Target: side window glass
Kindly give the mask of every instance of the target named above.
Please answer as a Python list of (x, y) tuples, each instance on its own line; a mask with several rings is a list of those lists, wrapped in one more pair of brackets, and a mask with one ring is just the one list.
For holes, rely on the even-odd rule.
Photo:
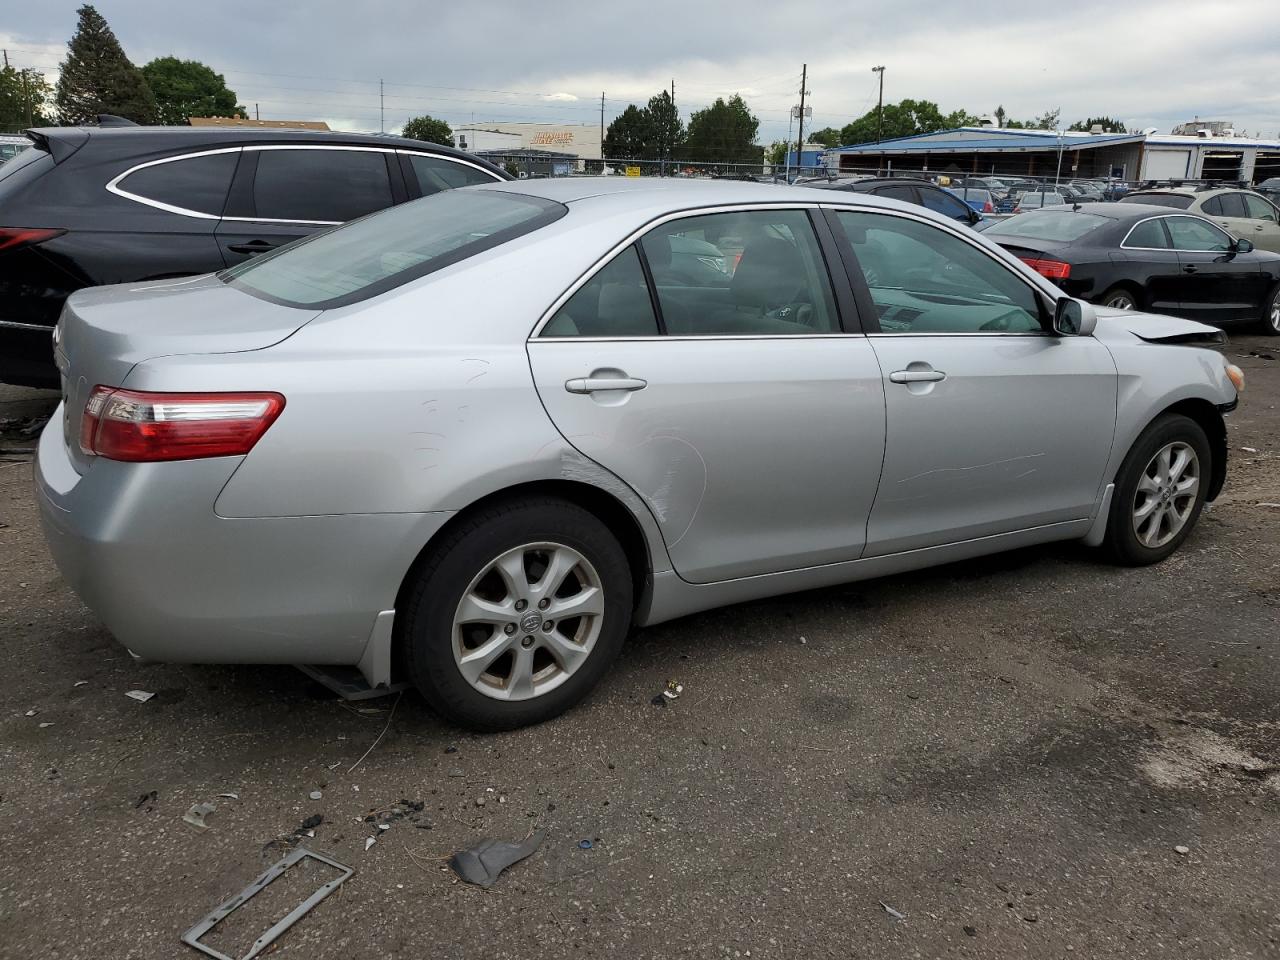
[(968, 221), (970, 209), (962, 202), (941, 190), (936, 190), (921, 188), (920, 193), (923, 205), (928, 209), (939, 213), (952, 219)]
[(882, 332), (907, 334), (1041, 332), (1039, 301), (1034, 289), (1007, 267), (970, 244), (936, 226), (904, 218), (861, 212), (841, 211), (836, 214), (870, 289)]
[(409, 154), (410, 162), (422, 196), (426, 196), (445, 190), (469, 185), (495, 182), (496, 178), (491, 175), (473, 167), (441, 158), (414, 154)]
[(542, 329), (540, 336), (552, 338), (579, 337), (639, 337), (656, 336), (659, 332), (648, 288), (636, 248), (633, 244), (621, 252), (572, 296)]
[(1168, 249), (1170, 245), (1161, 218), (1147, 220), (1133, 227), (1123, 242), (1122, 246), (1134, 248)]
[(175, 160), (139, 169), (120, 181), (118, 188), (145, 199), (212, 216), (221, 216), (223, 208), (239, 156), (239, 151), (228, 152)]
[(894, 185), (877, 189), (873, 192), (877, 196), (898, 200), (914, 204), (919, 202), (918, 201), (914, 187), (906, 185)]
[(1224, 216), (1228, 215), (1224, 211), (1221, 196), (1214, 196), (1205, 201), (1201, 206), (1201, 209), (1204, 214), (1211, 216)]
[(1166, 222), (1174, 248), (1182, 251), (1224, 252), (1230, 249), (1231, 240), (1228, 235), (1208, 222), (1186, 216), (1166, 217)]
[(807, 214), (801, 210), (774, 210), (704, 215), (672, 221), (651, 230), (641, 241), (652, 273), (667, 333), (674, 336), (797, 335), (839, 332), (840, 328), (825, 263)]
[(1243, 218), (1247, 216), (1244, 201), (1244, 195), (1240, 193), (1221, 194), (1219, 198), (1222, 204), (1223, 215), (1228, 217)]
[(266, 219), (335, 222), (343, 222), (392, 205), (390, 182), (384, 152), (334, 149), (260, 150), (253, 190), (256, 217)]
[(1243, 196), (1248, 218), (1273, 222), (1277, 222), (1277, 209), (1261, 197), (1245, 194)]

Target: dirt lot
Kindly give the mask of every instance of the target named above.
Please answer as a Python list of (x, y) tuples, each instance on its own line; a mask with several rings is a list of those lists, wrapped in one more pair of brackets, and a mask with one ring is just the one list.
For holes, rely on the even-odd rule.
[[(699, 615), (637, 635), (602, 690), (569, 716), (535, 729), (482, 738), (441, 725), (416, 696), (343, 704), (291, 668), (191, 667), (135, 664), (58, 579), (38, 529), (24, 456), (0, 461), (0, 958), (195, 957), (178, 935), (279, 857), (306, 817), (324, 816), (308, 845), (354, 867), (356, 875), (279, 941), (276, 957), (869, 957), (1280, 957), (1280, 362), (1277, 342), (1238, 336), (1227, 349), (1250, 378), (1241, 409), (1230, 418), (1232, 465), (1227, 488), (1179, 555), (1155, 569), (1119, 570), (1068, 544)], [(545, 827), (543, 847), (486, 891), (455, 882), (443, 858), (486, 837), (517, 839)], [(331, 874), (312, 869), (212, 941), (236, 956), (291, 903)], [(49, 411), (47, 395), (0, 393), (0, 418)], [(182, 821), (196, 801), (216, 803), (205, 832)], [(670, 678), (684, 684), (684, 696), (660, 708), (650, 701)], [(135, 688), (157, 694), (145, 704), (124, 696)], [(11, 431), (0, 446), (30, 446)]]

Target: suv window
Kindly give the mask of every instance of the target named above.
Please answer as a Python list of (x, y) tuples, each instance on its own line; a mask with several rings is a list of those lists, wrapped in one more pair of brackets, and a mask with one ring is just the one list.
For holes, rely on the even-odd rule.
[(1165, 219), (1174, 249), (1186, 251), (1217, 252), (1229, 250), (1232, 242), (1229, 235), (1204, 220), (1187, 216), (1172, 216)]
[(221, 216), (240, 154), (239, 149), (197, 156), (182, 157), (145, 166), (124, 177), (117, 185), (118, 189), (141, 199), (215, 217)]
[[(1219, 195), (1211, 199), (1218, 201), (1219, 212), (1214, 215), (1236, 218), (1243, 218), (1247, 216), (1242, 193), (1228, 193)], [(1201, 208), (1206, 211), (1208, 210), (1208, 201)]]
[(943, 190), (920, 187), (919, 192), (923, 206), (950, 218), (968, 222), (972, 210), (965, 204)]
[[(226, 282), (270, 301), (294, 307), (329, 309), (368, 299), (531, 232), (562, 217), (568, 208), (548, 200), (498, 191), (449, 191), (391, 208), (379, 216), (343, 225), (230, 268), (219, 275)], [(448, 318), (431, 318), (445, 323)]]
[(808, 215), (802, 210), (768, 210), (694, 216), (665, 223), (651, 230), (640, 241), (655, 282), (658, 302), (667, 333), (674, 336), (806, 335), (839, 332), (840, 328), (826, 266)]
[(1277, 211), (1274, 206), (1261, 197), (1247, 194), (1242, 195), (1246, 208), (1246, 214), (1247, 218), (1277, 222)]
[(620, 252), (606, 267), (599, 271), (562, 306), (541, 331), (542, 337), (641, 337), (658, 335), (659, 331), (648, 287), (635, 244)]
[(836, 214), (870, 289), (882, 332), (900, 334), (977, 333), (1029, 333), (1041, 331), (1040, 304), (1034, 289), (1007, 267), (965, 241), (936, 226), (900, 217), (842, 210)]
[(1141, 222), (1132, 228), (1122, 243), (1123, 247), (1135, 248), (1170, 249), (1170, 241), (1163, 225), (1163, 218), (1156, 218)]
[(892, 185), (889, 186), (877, 188), (871, 192), (877, 196), (913, 203), (918, 203), (916, 192), (914, 187), (907, 185)]
[(410, 163), (422, 196), (426, 196), (445, 190), (469, 185), (495, 182), (499, 178), (474, 167), (442, 158), (417, 154), (408, 154)]
[(1189, 209), (1195, 198), (1189, 194), (1171, 193), (1131, 193), (1121, 198), (1120, 203), (1135, 203), (1171, 207), (1182, 209)]
[(345, 149), (273, 149), (258, 151), (258, 163), (253, 192), (256, 217), (261, 219), (342, 223), (392, 205), (392, 196), (385, 152)]

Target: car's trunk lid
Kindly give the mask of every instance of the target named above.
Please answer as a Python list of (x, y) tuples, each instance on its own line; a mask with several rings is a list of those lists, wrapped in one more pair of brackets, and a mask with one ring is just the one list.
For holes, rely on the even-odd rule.
[[(122, 387), (134, 366), (149, 359), (184, 354), (232, 353), (263, 349), (284, 340), (320, 313), (273, 304), (239, 291), (210, 276), (83, 289), (72, 295), (64, 307), (55, 336), (55, 358), (60, 372), (64, 405), (64, 440), (81, 473), (93, 459), (79, 452), (79, 432), (85, 403), (91, 390), (98, 385)], [(207, 389), (208, 384), (198, 384), (190, 389)]]

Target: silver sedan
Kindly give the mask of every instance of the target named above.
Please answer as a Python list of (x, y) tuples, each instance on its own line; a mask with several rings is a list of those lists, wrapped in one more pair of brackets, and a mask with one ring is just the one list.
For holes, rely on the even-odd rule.
[(140, 657), (171, 661), (354, 665), (374, 688), (409, 679), (441, 714), (476, 729), (507, 728), (551, 718), (584, 696), (602, 677), (631, 628), (763, 596), (885, 575), (1046, 541), (1082, 540), (1131, 565), (1159, 562), (1179, 546), (1225, 481), (1225, 413), (1234, 407), (1243, 377), (1206, 345), (1221, 334), (1191, 321), (1098, 309), (1065, 297), (1052, 284), (979, 235), (920, 208), (864, 195), (748, 184), (599, 178), (507, 183), (452, 191), (387, 210), (212, 276), (84, 290), (69, 299), (56, 335), (64, 403), (39, 442), (37, 488), (47, 538), (62, 573), (123, 644)]

